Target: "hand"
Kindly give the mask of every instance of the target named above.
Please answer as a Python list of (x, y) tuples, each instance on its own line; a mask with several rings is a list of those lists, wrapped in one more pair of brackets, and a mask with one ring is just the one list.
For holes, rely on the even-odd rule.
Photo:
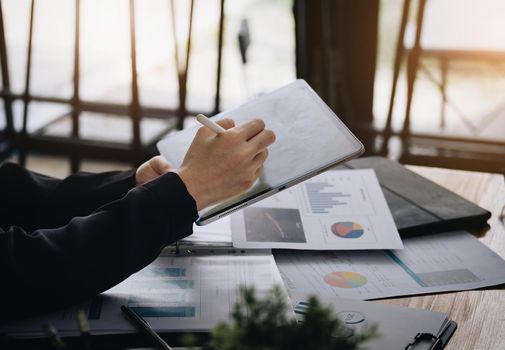
[(216, 134), (204, 126), (199, 129), (186, 155), (180, 168), (176, 171), (185, 184), (189, 192), (196, 201), (197, 209), (200, 210), (210, 205), (239, 194), (250, 188), (261, 173), (262, 167), (268, 156), (267, 147), (275, 141), (275, 135), (272, 130), (265, 129), (265, 123), (260, 119), (256, 119), (235, 127), (232, 119), (224, 119), (218, 122), (226, 131)]
[(168, 172), (175, 170), (173, 166), (161, 156), (155, 156), (143, 164), (137, 169), (136, 174), (136, 186), (139, 186), (151, 181)]

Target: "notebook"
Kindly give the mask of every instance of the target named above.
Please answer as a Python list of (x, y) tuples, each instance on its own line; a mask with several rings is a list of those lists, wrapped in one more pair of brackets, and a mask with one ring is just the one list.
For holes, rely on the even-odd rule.
[(374, 168), (401, 237), (406, 237), (420, 234), (445, 232), (462, 229), (476, 229), (484, 227), (491, 214), (490, 212), (456, 194), (409, 170), (398, 162), (382, 157), (363, 157), (348, 162), (337, 168), (346, 169)]

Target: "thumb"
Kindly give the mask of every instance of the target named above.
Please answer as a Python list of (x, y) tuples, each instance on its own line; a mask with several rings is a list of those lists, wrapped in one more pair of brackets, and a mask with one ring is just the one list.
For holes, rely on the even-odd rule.
[(155, 172), (159, 174), (164, 174), (173, 170), (174, 170), (174, 166), (166, 160), (163, 156), (160, 155), (155, 157), (151, 160), (152, 164), (152, 167)]

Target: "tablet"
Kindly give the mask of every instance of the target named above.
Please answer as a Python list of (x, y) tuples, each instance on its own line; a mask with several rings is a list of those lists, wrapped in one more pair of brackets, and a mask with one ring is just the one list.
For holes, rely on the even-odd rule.
[[(312, 89), (304, 80), (297, 80), (270, 93), (259, 96), (234, 109), (221, 113), (211, 118), (215, 121), (225, 118), (231, 118), (238, 125), (258, 116), (265, 121), (266, 127), (274, 131), (276, 135), (276, 142), (269, 147), (269, 156), (265, 163), (262, 173), (258, 179), (248, 191), (222, 202), (199, 211), (199, 218), (196, 223), (202, 226), (314, 176), (338, 164), (358, 156), (364, 152), (363, 145)], [(200, 125), (167, 136), (156, 145), (163, 156), (176, 167), (180, 166), (195, 134)]]

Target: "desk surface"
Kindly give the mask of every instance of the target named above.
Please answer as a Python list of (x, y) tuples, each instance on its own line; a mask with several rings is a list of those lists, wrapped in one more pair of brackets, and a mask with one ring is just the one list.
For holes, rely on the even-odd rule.
[[(381, 300), (379, 302), (444, 312), (449, 314), (450, 318), (458, 322), (458, 329), (451, 340), (447, 349), (460, 350), (489, 349), (505, 349), (505, 288), (495, 289), (491, 288), (485, 290), (469, 291), (422, 296)], [(481, 241), (505, 259), (505, 221), (499, 219), (505, 203), (505, 184), (503, 175), (433, 168), (408, 166), (410, 169), (427, 178), (455, 192), (469, 200), (492, 212), (492, 216), (488, 222), (491, 228), (475, 233)]]
[[(447, 349), (452, 350), (500, 350), (505, 349), (505, 288), (497, 289), (490, 288), (485, 290), (458, 292), (412, 297), (379, 300), (375, 302), (400, 305), (415, 308), (426, 309), (448, 313), (450, 317), (458, 323), (458, 329), (451, 340)], [(492, 212), (492, 216), (489, 221), (490, 229), (475, 233), (481, 241), (505, 259), (505, 220), (500, 221), (500, 215), (505, 205), (505, 183), (502, 175), (433, 168), (408, 166), (410, 169), (474, 202)]]

